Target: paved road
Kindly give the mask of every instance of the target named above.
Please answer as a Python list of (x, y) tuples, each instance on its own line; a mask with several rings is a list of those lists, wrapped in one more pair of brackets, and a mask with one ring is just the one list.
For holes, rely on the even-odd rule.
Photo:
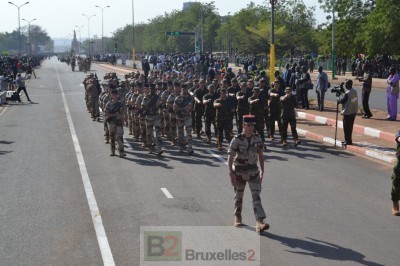
[[(225, 162), (226, 154), (216, 152), (201, 142), (195, 140), (196, 154), (192, 157), (183, 156), (167, 144), (164, 157), (156, 158), (127, 139), (126, 143), (128, 156), (124, 159), (109, 157), (109, 147), (103, 143), (102, 124), (92, 121), (84, 106), (82, 81), (85, 74), (71, 71), (69, 67), (53, 58), (44, 62), (37, 79), (29, 81), (28, 90), (34, 103), (9, 106), (0, 116), (0, 262), (5, 265), (101, 265), (106, 259), (109, 265), (138, 265), (140, 256), (139, 239), (140, 226), (231, 226), (233, 219), (233, 190), (228, 179)], [(306, 139), (303, 146), (283, 149), (280, 145), (270, 144), (269, 151), (265, 153), (266, 173), (261, 196), (271, 228), (265, 235), (261, 236), (261, 265), (398, 265), (397, 240), (400, 234), (398, 219), (390, 215), (390, 167)], [(245, 193), (243, 217), (249, 227), (237, 230), (254, 230), (254, 221), (248, 189)], [(107, 69), (103, 66), (94, 66), (100, 77)], [(167, 198), (160, 188), (166, 188), (174, 198)]]

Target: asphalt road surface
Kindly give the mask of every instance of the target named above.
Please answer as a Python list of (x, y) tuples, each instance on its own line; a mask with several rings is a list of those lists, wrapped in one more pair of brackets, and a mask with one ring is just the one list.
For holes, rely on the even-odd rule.
[[(54, 58), (43, 63), (37, 74), (38, 78), (28, 81), (27, 88), (33, 103), (11, 104), (0, 115), (0, 265), (140, 265), (140, 226), (224, 226), (231, 227), (233, 223), (233, 191), (227, 173), (226, 152), (218, 152), (201, 141), (195, 140), (195, 155), (191, 157), (178, 153), (178, 149), (166, 143), (164, 156), (159, 158), (140, 148), (125, 131), (127, 158), (109, 157), (109, 146), (103, 142), (102, 123), (92, 121), (84, 103), (84, 90), (81, 84), (85, 75), (81, 72), (74, 72), (65, 64), (60, 63)], [(271, 229), (260, 237), (261, 265), (398, 265), (399, 218), (391, 216), (390, 187), (390, 167), (314, 141), (304, 140), (301, 146), (284, 148), (277, 144), (268, 143), (268, 150), (265, 154), (265, 174), (261, 197)], [(237, 230), (253, 231), (255, 224), (248, 187), (244, 199), (243, 222), (249, 226)], [(94, 66), (100, 79), (107, 70), (105, 66)], [(204, 262), (200, 265), (215, 265), (210, 262)], [(163, 262), (157, 265), (176, 265)]]

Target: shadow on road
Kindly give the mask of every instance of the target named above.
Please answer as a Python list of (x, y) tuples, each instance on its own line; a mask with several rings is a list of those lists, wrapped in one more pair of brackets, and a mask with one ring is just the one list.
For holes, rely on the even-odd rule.
[(298, 254), (303, 255), (307, 255), (331, 260), (342, 261), (351, 261), (359, 263), (363, 265), (375, 266), (382, 265), (374, 262), (366, 261), (365, 259), (365, 255), (351, 249), (342, 247), (328, 242), (311, 238), (306, 237), (307, 240), (292, 238), (288, 237), (280, 236), (266, 232), (263, 236), (273, 240), (279, 241), (282, 244), (289, 247), (293, 249), (300, 249), (303, 251), (294, 251), (286, 250), (289, 252)]

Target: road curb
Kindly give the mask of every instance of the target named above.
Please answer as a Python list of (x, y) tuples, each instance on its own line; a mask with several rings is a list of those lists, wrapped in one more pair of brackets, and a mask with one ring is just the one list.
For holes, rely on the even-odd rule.
[[(397, 158), (383, 154), (374, 150), (368, 149), (354, 145), (347, 145), (347, 150), (366, 156), (383, 161), (390, 164), (394, 164), (396, 162)], [(329, 137), (323, 136), (310, 131), (299, 128), (297, 128), (298, 133), (308, 138), (331, 144), (331, 145), (335, 144), (335, 140)], [(342, 146), (340, 141), (336, 140), (336, 144), (338, 148)]]
[[(382, 131), (374, 128), (362, 126), (357, 124), (355, 124), (353, 128), (353, 132), (370, 136), (386, 140), (390, 142), (393, 142), (395, 134), (387, 132)], [(332, 119), (326, 117), (309, 114), (305, 112), (297, 112), (298, 117), (301, 118), (323, 124), (335, 127), (336, 120)], [(343, 122), (340, 120), (338, 120), (338, 128), (343, 128)]]

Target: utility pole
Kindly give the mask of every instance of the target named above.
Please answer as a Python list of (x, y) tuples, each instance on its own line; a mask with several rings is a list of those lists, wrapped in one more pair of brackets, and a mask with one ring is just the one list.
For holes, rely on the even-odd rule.
[(27, 22), (28, 24), (28, 37), (29, 49), (28, 53), (29, 52), (30, 55), (31, 51), (31, 39), (30, 35), (31, 37), (30, 30), (30, 26), (31, 22), (35, 21), (36, 19), (37, 18), (33, 19), (29, 21), (25, 19), (22, 19), (22, 20)]
[(111, 7), (109, 5), (104, 7), (101, 7), (97, 5), (94, 7), (97, 7), (101, 9), (102, 13), (102, 52), (104, 55), (104, 17), (103, 15), (104, 9), (109, 8)]
[(19, 6), (11, 2), (8, 2), (8, 3), (17, 7), (18, 11), (18, 30), (19, 34), (18, 41), (18, 52), (20, 56), (21, 53), (21, 40), (20, 23), (20, 8), (25, 5), (29, 4), (29, 2), (27, 2)]

